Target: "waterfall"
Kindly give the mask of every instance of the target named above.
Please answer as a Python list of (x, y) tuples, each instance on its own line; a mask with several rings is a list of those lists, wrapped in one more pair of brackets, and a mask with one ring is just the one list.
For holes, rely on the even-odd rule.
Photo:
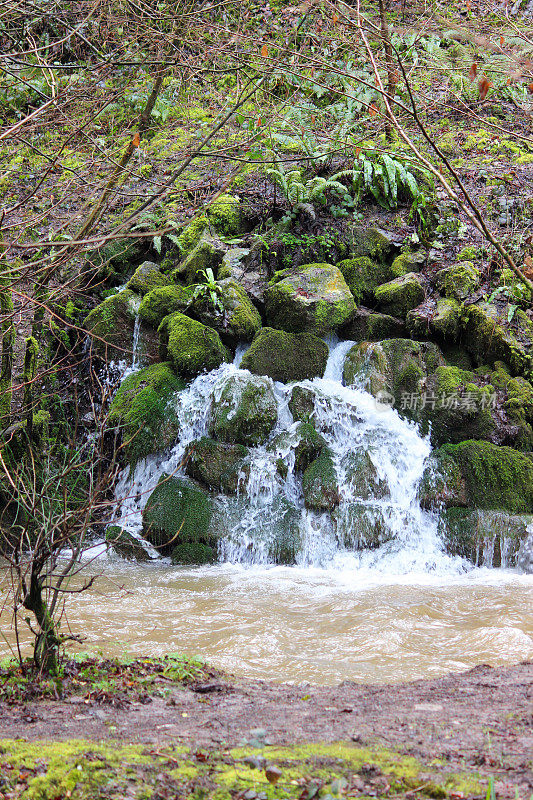
[[(246, 471), (241, 474), (237, 496), (218, 495), (216, 502), (225, 532), (219, 543), (219, 560), (235, 563), (267, 564), (272, 562), (273, 546), (293, 548), (296, 565), (345, 569), (370, 570), (391, 574), (418, 572), (458, 573), (467, 570), (467, 561), (444, 554), (438, 534), (436, 515), (422, 510), (417, 499), (417, 491), (430, 450), (429, 439), (421, 437), (415, 425), (401, 418), (393, 408), (379, 402), (362, 388), (343, 386), (342, 371), (346, 354), (355, 343), (332, 341), (325, 376), (296, 384), (314, 394), (313, 424), (327, 443), (338, 477), (339, 495), (337, 507), (329, 513), (305, 508), (301, 475), (295, 468), (295, 448), (299, 440), (298, 428), (288, 407), (294, 386), (271, 382), (278, 408), (277, 424), (265, 445), (250, 449)], [(122, 472), (116, 488), (119, 521), (125, 528), (139, 532), (142, 525), (142, 509), (163, 474), (183, 474), (181, 464), (187, 445), (208, 434), (212, 405), (220, 396), (229, 378), (250, 376), (238, 367), (244, 351), (239, 348), (234, 362), (197, 377), (188, 387), (173, 397), (182, 425), (179, 441), (166, 453), (152, 456), (138, 463), (132, 475), (127, 468)], [(350, 476), (350, 460), (355, 452), (368, 458), (380, 491), (362, 493)], [(361, 531), (370, 531), (374, 538), (370, 547)], [(278, 467), (281, 458), (286, 468), (281, 474)]]

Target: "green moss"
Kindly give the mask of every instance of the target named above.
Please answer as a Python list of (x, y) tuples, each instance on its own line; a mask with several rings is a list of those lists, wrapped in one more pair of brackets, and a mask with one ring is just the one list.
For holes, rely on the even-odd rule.
[(465, 481), (470, 504), (476, 508), (506, 510), (513, 514), (533, 513), (533, 461), (524, 454), (507, 447), (500, 447), (484, 441), (465, 441), (460, 443), (444, 445), (440, 451), (454, 459), (460, 468)]
[(173, 549), (172, 556), (172, 563), (186, 565), (199, 565), (217, 562), (217, 552), (216, 548), (210, 546), (199, 542), (192, 542), (178, 545)]
[(516, 565), (516, 557), (521, 543), (528, 535), (527, 528), (532, 517), (524, 516), (510, 515), (502, 511), (471, 509), (451, 507), (447, 509), (439, 516), (439, 532), (447, 552), (468, 559), (478, 566), (497, 567), (511, 567)]
[(228, 494), (235, 494), (238, 488), (240, 475), (243, 470), (243, 464), (248, 452), (244, 446), (239, 444), (235, 445), (217, 442), (204, 436), (203, 438), (189, 446), (186, 455), (186, 470), (188, 475), (204, 484), (210, 489), (224, 492)]
[(123, 280), (139, 262), (148, 249), (146, 244), (137, 239), (123, 239), (110, 241), (98, 249), (91, 252), (87, 255), (87, 263), (85, 270), (95, 270), (99, 278), (108, 279), (115, 281)]
[(92, 335), (92, 348), (98, 352), (114, 358), (124, 359), (131, 353), (135, 315), (135, 302), (139, 301), (131, 291), (126, 289), (105, 300), (93, 309), (85, 319), (83, 324), (88, 333)]
[(112, 525), (106, 529), (105, 537), (107, 545), (114, 551), (122, 557), (128, 560), (133, 560), (137, 562), (151, 560), (146, 547), (137, 537), (130, 532), (122, 528), (118, 525)]
[(192, 220), (183, 231), (178, 238), (178, 246), (183, 257), (187, 256), (196, 246), (199, 242), (209, 222), (206, 216), (199, 216)]
[(165, 286), (172, 284), (172, 280), (167, 276), (163, 275), (158, 265), (150, 261), (145, 261), (137, 268), (127, 284), (127, 288), (141, 296), (145, 295), (157, 287)]
[(502, 361), (508, 364), (513, 374), (523, 374), (527, 377), (530, 373), (532, 366), (531, 349), (533, 341), (533, 324), (526, 314), (519, 309), (515, 311), (511, 325), (507, 322), (508, 310), (488, 303), (480, 303), (464, 308), (462, 321), (464, 345), (478, 364), (486, 364), (488, 359), (491, 363)]
[(459, 300), (464, 300), (479, 286), (481, 279), (481, 272), (474, 265), (471, 261), (464, 260), (459, 263), (440, 271), (437, 277), (439, 288), (447, 297)]
[(241, 362), (241, 368), (258, 375), (266, 375), (277, 381), (288, 382), (322, 377), (325, 371), (328, 355), (328, 347), (322, 340), (312, 334), (293, 334), (267, 327), (259, 331)]
[(302, 486), (306, 507), (319, 510), (332, 510), (339, 503), (339, 493), (337, 475), (332, 452), (327, 448), (323, 448), (319, 456), (308, 466), (303, 475)]
[(278, 412), (271, 382), (264, 378), (253, 376), (243, 377), (239, 375), (228, 379), (220, 396), (214, 403), (212, 411), (212, 434), (217, 438), (225, 442), (256, 446), (265, 442), (277, 422)]
[(394, 248), (389, 239), (380, 231), (376, 228), (372, 227), (368, 228), (363, 228), (359, 226), (354, 226), (350, 232), (350, 247), (351, 253), (355, 256), (364, 256), (370, 258), (373, 262), (383, 263), (388, 261), (393, 252)]
[(180, 265), (174, 269), (171, 275), (174, 280), (178, 280), (183, 277), (188, 284), (200, 283), (204, 282), (203, 272), (208, 269), (212, 269), (215, 275), (222, 259), (223, 251), (215, 243), (211, 238), (203, 237)]
[(482, 257), (482, 249), (479, 247), (470, 245), (465, 247), (458, 253), (457, 258), (457, 262), (474, 262), (478, 260)]
[(175, 284), (171, 285), (163, 286), (154, 289), (144, 296), (139, 308), (139, 315), (141, 319), (156, 328), (157, 328), (165, 317), (177, 311), (185, 311), (191, 302), (194, 291), (193, 287), (185, 287)]
[(391, 274), (389, 280), (394, 278), (401, 277), (406, 274), (418, 271), (420, 268), (420, 259), (414, 257), (412, 253), (408, 252), (404, 252), (397, 256), (392, 263), (390, 270)]
[(365, 256), (343, 260), (337, 266), (343, 275), (354, 298), (358, 304), (364, 301), (369, 301), (373, 300), (374, 290), (381, 284), (390, 280), (395, 277), (392, 268), (386, 264), (374, 262), (369, 258)]
[(234, 347), (242, 341), (251, 341), (262, 325), (261, 317), (245, 291), (232, 277), (218, 282), (219, 292), (219, 299), (224, 309), (224, 314), (214, 308), (204, 300), (197, 301), (192, 307), (192, 313), (204, 324), (216, 330), (225, 344)]
[(185, 385), (175, 374), (169, 363), (158, 363), (133, 373), (123, 381), (111, 403), (108, 420), (110, 426), (120, 426), (124, 444), (123, 448), (126, 460), (132, 467), (141, 459), (152, 453), (167, 449), (177, 438), (180, 426), (176, 411), (170, 402), (175, 393), (183, 389)]
[(222, 343), (218, 334), (213, 330), (179, 312), (176, 312), (164, 318), (158, 329), (162, 358), (169, 358), (178, 374), (184, 376), (194, 376), (204, 371), (209, 371), (216, 368), (225, 361), (230, 360), (230, 354)]
[(239, 199), (227, 194), (222, 194), (208, 207), (207, 214), (210, 222), (219, 234), (226, 237), (233, 237), (243, 232), (243, 216)]
[(405, 317), (408, 312), (423, 302), (425, 296), (425, 292), (419, 277), (414, 273), (410, 273), (377, 287), (374, 294), (376, 301), (384, 313), (392, 316)]

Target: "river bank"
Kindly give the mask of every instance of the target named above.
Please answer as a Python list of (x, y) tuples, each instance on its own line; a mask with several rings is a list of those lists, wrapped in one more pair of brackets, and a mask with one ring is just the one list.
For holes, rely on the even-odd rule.
[[(244, 679), (213, 671), (203, 672), (179, 687), (167, 681), (164, 696), (149, 693), (118, 699), (90, 693), (90, 685), (59, 700), (41, 699), (0, 703), (2, 750), (0, 761), (4, 797), (163, 797), (192, 796), (202, 789), (204, 797), (308, 797), (312, 779), (321, 794), (388, 797), (485, 797), (489, 779), (494, 780), (496, 798), (529, 798), (533, 790), (532, 752), (533, 748), (533, 662), (527, 662), (502, 670), (482, 665), (467, 672), (430, 680), (379, 686), (345, 682), (336, 687), (278, 684)], [(54, 791), (70, 786), (71, 795), (53, 793), (44, 780), (58, 757), (61, 762)], [(95, 766), (91, 778), (78, 766), (90, 754)], [(83, 788), (99, 775), (104, 782), (96, 794)], [(270, 783), (264, 765), (280, 770), (279, 782)], [(17, 757), (26, 777), (12, 782)], [(128, 764), (129, 788), (126, 794), (122, 782)], [(67, 779), (74, 768), (80, 773), (73, 785)], [(113, 780), (105, 777), (107, 768), (115, 772)], [(332, 788), (331, 781), (346, 779)]]

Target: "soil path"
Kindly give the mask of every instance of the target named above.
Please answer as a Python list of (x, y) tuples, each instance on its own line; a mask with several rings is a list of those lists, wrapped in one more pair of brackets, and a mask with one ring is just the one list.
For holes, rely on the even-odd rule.
[(60, 740), (74, 738), (163, 744), (179, 741), (194, 747), (216, 748), (235, 745), (254, 736), (251, 731), (262, 728), (271, 744), (290, 744), (303, 741), (318, 742), (354, 741), (363, 745), (382, 745), (431, 765), (431, 770), (475, 770), (495, 777), (502, 788), (499, 796), (511, 796), (530, 797), (533, 792), (533, 661), (505, 669), (481, 666), (462, 674), (453, 674), (437, 679), (392, 685), (364, 685), (346, 682), (337, 687), (275, 684), (224, 676), (209, 683), (173, 691), (166, 699), (156, 697), (145, 703), (133, 703), (123, 709), (88, 703), (77, 697), (63, 702), (42, 701), (0, 708), (0, 737), (34, 740)]

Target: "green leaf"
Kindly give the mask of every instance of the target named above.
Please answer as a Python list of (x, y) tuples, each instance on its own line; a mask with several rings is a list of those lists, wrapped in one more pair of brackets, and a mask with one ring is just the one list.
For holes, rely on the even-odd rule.
[(160, 236), (155, 236), (153, 239), (153, 243), (154, 247), (159, 254), (161, 254), (162, 246), (162, 237)]

